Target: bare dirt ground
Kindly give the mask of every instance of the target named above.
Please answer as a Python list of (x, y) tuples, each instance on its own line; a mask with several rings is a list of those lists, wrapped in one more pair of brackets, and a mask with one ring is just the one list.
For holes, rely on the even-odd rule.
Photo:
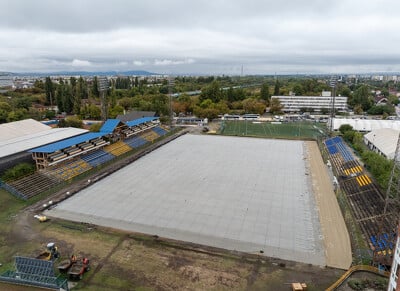
[(313, 191), (316, 199), (316, 203), (318, 207), (322, 233), (324, 237), (324, 241), (326, 256), (327, 266), (343, 269), (347, 270), (350, 266), (352, 261), (352, 256), (350, 238), (339, 206), (335, 195), (334, 190), (325, 165), (322, 159), (317, 143), (312, 141), (307, 141), (306, 144), (308, 150), (308, 154), (313, 184)]

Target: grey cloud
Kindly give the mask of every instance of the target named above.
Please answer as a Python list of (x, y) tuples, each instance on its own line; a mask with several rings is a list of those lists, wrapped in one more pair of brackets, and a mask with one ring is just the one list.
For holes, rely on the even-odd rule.
[(89, 67), (94, 70), (111, 69), (115, 70), (140, 68), (153, 71), (181, 73), (240, 73), (241, 64), (245, 66), (245, 72), (263, 73), (297, 71), (343, 70), (352, 71), (372, 69), (377, 70), (387, 69), (400, 71), (400, 66), (398, 49), (400, 37), (397, 31), (400, 23), (397, 13), (400, 9), (400, 2), (392, 0), (355, 0), (351, 1), (343, 0), (282, 0), (278, 1), (244, 0), (185, 1), (179, 0), (130, 1), (116, 0), (111, 2), (102, 0), (61, 1), (47, 0), (30, 1), (14, 0), (3, 0), (0, 12), (0, 71), (38, 71), (71, 70)]

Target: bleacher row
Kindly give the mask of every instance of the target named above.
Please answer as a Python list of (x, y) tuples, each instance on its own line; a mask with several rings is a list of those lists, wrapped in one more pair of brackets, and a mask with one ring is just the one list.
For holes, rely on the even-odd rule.
[(358, 183), (360, 186), (364, 186), (368, 185), (372, 183), (371, 179), (366, 175), (360, 175), (362, 176), (357, 176), (356, 179)]
[(342, 138), (340, 137), (336, 137), (328, 139), (324, 142), (328, 150), (329, 154), (333, 155), (339, 152), (344, 160), (346, 162), (355, 160), (354, 159), (354, 158), (350, 152), (347, 149)]
[(121, 141), (118, 141), (101, 149), (94, 151), (76, 158), (60, 166), (55, 166), (53, 170), (48, 172), (53, 175), (62, 180), (69, 180), (91, 169), (99, 166), (110, 161), (114, 158), (145, 145), (148, 141), (141, 136), (151, 136), (155, 139), (166, 134), (168, 132), (160, 127), (156, 127), (138, 136)]
[(337, 174), (344, 177), (340, 181), (341, 187), (348, 197), (354, 215), (364, 233), (366, 238), (369, 238), (371, 249), (380, 252), (390, 252), (393, 248), (393, 243), (389, 241), (393, 239), (387, 232), (377, 236), (377, 233), (382, 233), (375, 218), (381, 214), (383, 210), (383, 201), (379, 193), (376, 189), (370, 177), (363, 173), (363, 169), (349, 151), (341, 137), (336, 137), (325, 140), (325, 144), (330, 156), (332, 162), (337, 170)]
[(15, 181), (2, 184), (2, 187), (19, 198), (28, 199), (45, 191), (57, 185), (63, 181), (67, 181), (79, 175), (108, 162), (117, 157), (134, 149), (137, 149), (155, 139), (168, 133), (168, 131), (162, 128), (157, 126), (141, 134), (106, 146), (102, 149), (97, 149), (88, 153), (56, 165), (51, 166), (45, 170), (39, 171), (34, 174)]
[(394, 246), (392, 242), (396, 237), (396, 233), (394, 232), (390, 234), (386, 233), (383, 233), (383, 234), (379, 236), (375, 236), (375, 235), (370, 236), (370, 240), (372, 243), (375, 249), (375, 250), (380, 251), (393, 250)]

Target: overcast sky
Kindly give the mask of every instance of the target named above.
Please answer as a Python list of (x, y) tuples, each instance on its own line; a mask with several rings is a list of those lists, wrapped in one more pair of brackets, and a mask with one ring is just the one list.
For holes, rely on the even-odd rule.
[(114, 0), (110, 1), (96, 0), (68, 0), (0, 0), (0, 71), (23, 72), (51, 72), (63, 70), (71, 71), (144, 70), (161, 73), (190, 73), (239, 75), (243, 64), (244, 74), (333, 73), (400, 71), (400, 1), (396, 0), (239, 0), (150, 0)]

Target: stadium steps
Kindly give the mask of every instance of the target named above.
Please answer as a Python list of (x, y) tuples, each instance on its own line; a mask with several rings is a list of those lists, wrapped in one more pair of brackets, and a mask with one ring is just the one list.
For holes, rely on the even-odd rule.
[(152, 142), (159, 137), (159, 135), (153, 131), (151, 130), (149, 131), (148, 131), (142, 134), (141, 137), (150, 142)]
[(91, 169), (92, 167), (91, 165), (87, 163), (83, 160), (79, 158), (70, 161), (63, 165), (60, 165), (51, 169), (49, 169), (49, 173), (58, 178), (66, 181), (71, 179)]
[(114, 157), (115, 156), (111, 154), (102, 150), (97, 150), (97, 151), (81, 156), (81, 159), (90, 164), (92, 167), (96, 167), (109, 161), (113, 159)]
[(117, 142), (105, 147), (104, 150), (109, 153), (115, 156), (118, 156), (130, 151), (132, 148), (128, 145), (122, 141), (119, 141)]
[(139, 136), (135, 136), (135, 137), (127, 139), (124, 142), (133, 148), (138, 148), (146, 144), (148, 141)]
[(169, 132), (167, 131), (162, 128), (158, 126), (157, 126), (152, 129), (156, 134), (158, 134), (159, 136), (163, 136)]
[(46, 191), (59, 184), (60, 180), (54, 177), (48, 176), (41, 172), (36, 172), (36, 173), (8, 183), (12, 187), (22, 194), (26, 200), (41, 193)]

